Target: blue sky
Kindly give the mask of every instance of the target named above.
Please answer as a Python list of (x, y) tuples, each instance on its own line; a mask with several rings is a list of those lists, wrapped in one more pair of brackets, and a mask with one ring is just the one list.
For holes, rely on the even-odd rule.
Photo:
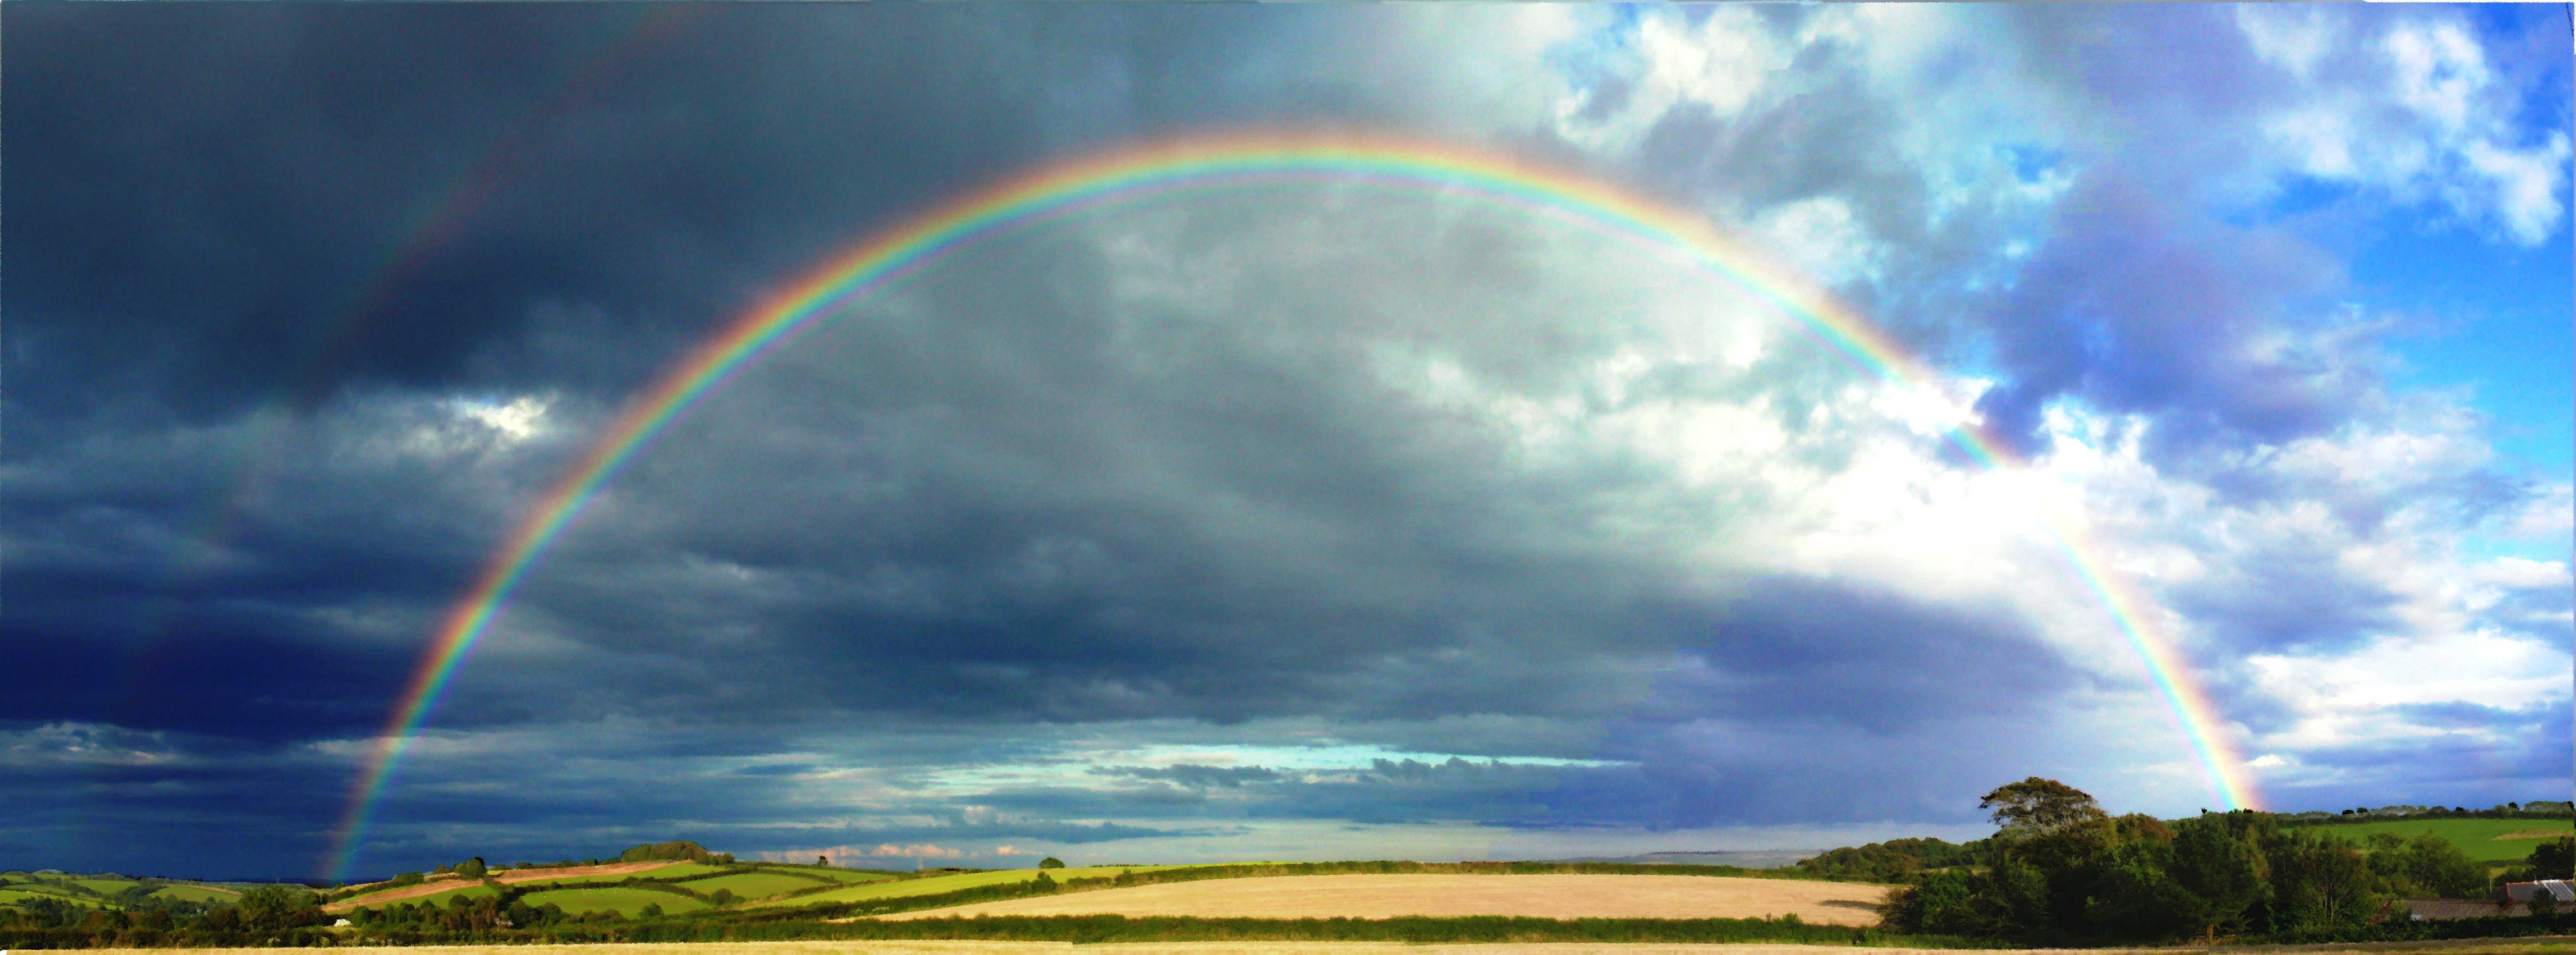
[[(1869, 378), (1758, 294), (1553, 222), (1431, 192), (1402, 202), (1328, 182), (1101, 208), (957, 258), (745, 369), (636, 459), (534, 569), (440, 703), (356, 848), (359, 873), (464, 858), (557, 859), (680, 837), (747, 854), (889, 865), (1351, 857), (1516, 858), (1840, 845), (1903, 835), (1978, 836), (1977, 794), (2033, 773), (2072, 781), (2118, 809), (2180, 814), (2213, 804), (2211, 780), (2060, 536), (2135, 590), (2269, 807), (2494, 803), (2563, 796), (2570, 727), (2571, 316), (2567, 9), (2530, 6), (1044, 6), (13, 6), (6, 43), (0, 370), (0, 657), (31, 673), (0, 700), (0, 866), (246, 877), (319, 873), (379, 731), (440, 622), (528, 507), (671, 362), (814, 262), (944, 200), (1066, 158), (1144, 140), (1235, 130), (1362, 131), (1519, 157), (1650, 196), (1831, 292), (1921, 359), (1922, 380)], [(1973, 424), (2026, 459), (1986, 470), (1944, 442)]]

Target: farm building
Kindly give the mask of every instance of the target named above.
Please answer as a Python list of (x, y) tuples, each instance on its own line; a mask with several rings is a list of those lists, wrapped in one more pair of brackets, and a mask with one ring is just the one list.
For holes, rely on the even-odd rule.
[(2498, 901), (2507, 901), (2526, 905), (2545, 892), (2557, 905), (2564, 906), (2576, 902), (2576, 888), (2562, 880), (2542, 880), (2534, 882), (2511, 882), (2499, 887), (2491, 896)]
[(2529, 914), (2527, 905), (2516, 902), (2501, 902), (2492, 900), (2422, 899), (2408, 899), (2401, 903), (2409, 919), (2415, 921), (2444, 920), (2495, 917), (2516, 917)]

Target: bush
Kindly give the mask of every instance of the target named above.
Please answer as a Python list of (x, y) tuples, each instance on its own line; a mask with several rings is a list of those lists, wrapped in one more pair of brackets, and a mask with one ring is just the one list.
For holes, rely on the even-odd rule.
[(1060, 859), (1052, 856), (1047, 856), (1039, 862), (1037, 867), (1042, 870), (1047, 869), (1058, 869), (1065, 868), (1066, 864)]

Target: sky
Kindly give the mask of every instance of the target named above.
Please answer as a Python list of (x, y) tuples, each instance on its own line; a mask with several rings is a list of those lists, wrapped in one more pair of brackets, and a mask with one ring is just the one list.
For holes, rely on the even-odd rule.
[[(2083, 569), (2100, 568), (2206, 706), (2207, 736), (2259, 806), (2287, 810), (2569, 798), (2571, 661), (2570, 25), (2566, 6), (1049, 5), (17, 5), (0, 40), (0, 661), (0, 866), (231, 878), (381, 875), (455, 860), (588, 858), (676, 837), (754, 857), (893, 867), (1333, 858), (1542, 858), (1845, 845), (1904, 835), (1981, 836), (1980, 793), (2035, 774), (2168, 818), (2225, 805), (2208, 761)], [(986, 242), (830, 312), (725, 380), (635, 455), (530, 566), (353, 829), (350, 804), (436, 632), (542, 498), (686, 354), (838, 254), (981, 188), (1134, 144), (1259, 132), (1392, 139), (1498, 157), (1625, 192), (1748, 248), (1775, 280), (1826, 290), (1921, 370), (1890, 378), (1852, 361), (1776, 300), (1661, 251), (1454, 191), (1310, 178), (1096, 205)], [(1963, 425), (2007, 452), (1994, 467), (1956, 450)]]

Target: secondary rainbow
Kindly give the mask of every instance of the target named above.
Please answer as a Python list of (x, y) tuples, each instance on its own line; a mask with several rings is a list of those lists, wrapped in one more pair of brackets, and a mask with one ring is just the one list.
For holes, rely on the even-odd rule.
[[(1928, 386), (1939, 380), (1857, 314), (1818, 288), (1714, 230), (1700, 217), (1574, 173), (1456, 146), (1374, 136), (1242, 134), (1188, 138), (1122, 149), (1043, 168), (953, 201), (868, 237), (753, 308), (682, 359), (635, 399), (524, 518), (447, 616), (381, 734), (348, 803), (327, 871), (345, 879), (367, 825), (406, 750), (457, 670), (524, 575), (604, 484), (672, 422), (740, 370), (852, 303), (982, 241), (1086, 210), (1160, 195), (1282, 181), (1341, 181), (1412, 189), (1514, 207), (1689, 258), (1694, 264), (1777, 304), (1822, 340), (1871, 374)], [(2196, 751), (2217, 796), (2226, 808), (2251, 807), (2257, 799), (2216, 711), (2161, 631), (2139, 610), (2146, 604), (2096, 557), (2071, 527), (2054, 528), (2075, 570), (2102, 602)], [(1951, 443), (1985, 466), (2000, 467), (2017, 459), (1973, 428), (1948, 434)]]

